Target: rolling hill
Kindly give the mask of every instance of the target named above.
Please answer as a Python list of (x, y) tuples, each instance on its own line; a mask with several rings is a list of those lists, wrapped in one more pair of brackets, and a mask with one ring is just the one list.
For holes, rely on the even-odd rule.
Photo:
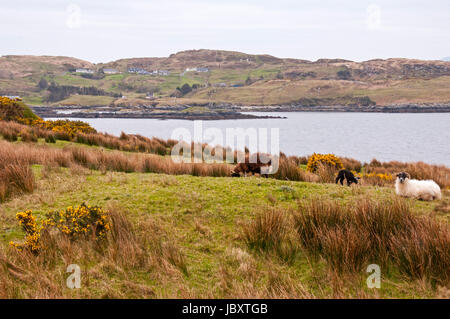
[[(377, 106), (414, 104), (450, 104), (450, 61), (429, 61), (399, 58), (370, 60), (363, 62), (356, 62), (340, 59), (320, 59), (314, 62), (305, 60), (280, 58), (268, 55), (252, 55), (238, 52), (211, 50), (191, 50), (176, 53), (166, 57), (123, 59), (106, 63), (95, 64), (75, 58), (43, 56), (0, 56), (0, 95), (18, 95), (31, 105), (103, 105), (120, 106), (149, 105), (156, 106), (221, 104), (225, 105), (341, 105)], [(75, 73), (78, 68), (91, 69), (93, 74)], [(114, 69), (109, 74), (102, 73), (103, 69)], [(92, 87), (97, 88), (92, 96), (92, 91)]]

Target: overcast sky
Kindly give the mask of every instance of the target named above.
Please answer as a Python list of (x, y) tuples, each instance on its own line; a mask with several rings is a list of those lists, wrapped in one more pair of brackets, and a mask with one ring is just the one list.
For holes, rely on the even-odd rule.
[(315, 60), (319, 58), (343, 58), (359, 61), (375, 58), (403, 57), (426, 59), (438, 59), (450, 55), (450, 0), (444, 0), (381, 0), (377, 1), (355, 0), (224, 0), (220, 1), (212, 0), (61, 0), (0, 0), (0, 54), (60, 55), (77, 57), (94, 62), (104, 62), (127, 57), (164, 56), (183, 50), (194, 49), (224, 49), (256, 54), (263, 53), (277, 56)]

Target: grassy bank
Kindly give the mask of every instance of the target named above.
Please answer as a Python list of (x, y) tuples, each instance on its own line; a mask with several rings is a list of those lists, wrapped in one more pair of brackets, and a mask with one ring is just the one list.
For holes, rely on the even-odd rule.
[[(386, 187), (340, 187), (335, 185), (248, 178), (241, 179), (134, 173), (106, 172), (93, 171), (81, 168), (57, 168), (49, 166), (33, 166), (36, 188), (35, 193), (22, 195), (2, 204), (0, 211), (2, 252), (0, 256), (14, 263), (22, 272), (10, 272), (6, 266), (1, 272), (0, 297), (119, 297), (123, 298), (136, 297), (212, 297), (397, 297), (416, 298), (441, 296), (446, 290), (425, 278), (412, 278), (399, 272), (395, 266), (382, 270), (382, 288), (373, 290), (366, 287), (364, 268), (352, 273), (337, 274), (324, 257), (313, 261), (305, 251), (299, 249), (289, 261), (250, 249), (245, 243), (244, 228), (263, 212), (269, 209), (286, 211), (298, 207), (298, 201), (316, 198), (344, 203), (351, 203), (368, 198), (381, 203), (392, 200), (393, 189)], [(150, 250), (142, 262), (130, 265), (117, 260), (118, 256), (113, 257), (84, 244), (64, 246), (46, 262), (40, 257), (20, 255), (6, 244), (12, 240), (20, 240), (23, 234), (14, 218), (16, 212), (32, 209), (38, 220), (43, 218), (46, 212), (82, 203), (107, 207), (123, 212), (138, 236), (137, 242)], [(448, 211), (440, 210), (439, 203), (408, 201), (413, 215), (433, 215), (436, 220), (448, 223)], [(73, 263), (80, 264), (84, 279), (80, 290), (65, 289), (66, 266)], [(443, 201), (449, 201), (446, 193)], [(32, 267), (39, 270), (32, 273)], [(43, 283), (36, 286), (36, 281)]]

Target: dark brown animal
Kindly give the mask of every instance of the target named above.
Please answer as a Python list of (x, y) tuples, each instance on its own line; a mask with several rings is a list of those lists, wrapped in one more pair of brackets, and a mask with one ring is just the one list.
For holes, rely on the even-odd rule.
[(255, 163), (251, 162), (248, 157), (245, 158), (245, 162), (237, 164), (232, 171), (231, 176), (234, 177), (240, 177), (243, 173), (245, 177), (248, 173), (257, 174), (259, 174), (264, 177), (268, 179), (268, 174), (262, 174), (261, 172), (261, 168), (263, 167), (267, 167), (271, 166), (271, 160), (270, 160), (266, 163), (261, 162), (260, 158), (258, 155)]

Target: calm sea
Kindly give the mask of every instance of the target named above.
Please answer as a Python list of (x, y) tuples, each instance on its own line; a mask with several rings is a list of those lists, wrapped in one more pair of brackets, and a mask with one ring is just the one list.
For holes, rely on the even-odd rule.
[[(450, 113), (411, 114), (407, 113), (398, 114), (386, 113), (290, 113), (278, 112), (276, 113), (250, 113), (258, 115), (263, 114), (288, 117), (285, 119), (255, 119), (203, 121), (203, 129), (212, 128), (217, 128), (222, 131), (224, 136), (227, 128), (279, 128), (280, 150), (289, 155), (308, 155), (314, 153), (332, 153), (342, 156), (350, 157), (363, 161), (369, 161), (374, 158), (383, 161), (397, 160), (402, 161), (423, 161), (428, 163), (450, 165)], [(155, 136), (165, 139), (171, 138), (175, 128), (185, 128), (194, 134), (194, 122), (186, 120), (128, 119), (79, 119), (89, 123), (99, 131), (119, 135), (122, 131), (131, 134), (139, 134), (149, 137)]]

